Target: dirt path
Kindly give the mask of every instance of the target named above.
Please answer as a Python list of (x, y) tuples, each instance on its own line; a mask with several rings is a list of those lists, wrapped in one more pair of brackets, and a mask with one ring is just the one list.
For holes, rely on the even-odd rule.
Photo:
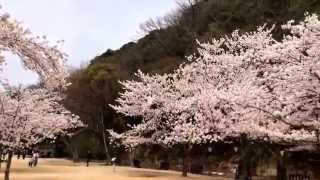
[[(94, 164), (90, 167), (85, 167), (85, 164), (82, 163), (76, 164), (66, 160), (56, 159), (40, 159), (38, 167), (34, 168), (27, 168), (27, 161), (19, 160), (14, 160), (12, 172), (11, 176), (11, 180), (132, 180), (197, 180), (228, 180), (223, 178), (218, 178), (203, 176), (191, 175), (187, 178), (183, 178), (179, 172), (169, 171), (163, 171), (140, 169), (136, 169), (125, 167), (118, 167), (116, 172), (112, 172), (112, 167), (108, 166), (102, 166), (98, 164)], [(3, 179), (3, 170), (1, 168), (0, 179)]]

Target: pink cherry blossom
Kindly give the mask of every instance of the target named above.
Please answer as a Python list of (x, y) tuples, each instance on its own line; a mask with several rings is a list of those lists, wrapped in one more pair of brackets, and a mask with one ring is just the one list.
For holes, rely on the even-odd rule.
[(241, 34), (236, 30), (229, 36), (213, 40), (209, 43), (199, 43), (198, 56), (193, 55), (188, 58), (188, 62), (181, 65), (173, 74), (157, 75), (148, 75), (139, 71), (136, 75), (138, 80), (121, 82), (125, 90), (117, 101), (119, 105), (111, 105), (118, 112), (133, 117), (140, 117), (142, 122), (123, 134), (122, 139), (131, 139), (125, 143), (137, 145), (145, 142), (165, 145), (182, 144), (196, 144), (209, 142), (224, 141), (230, 138), (236, 138), (245, 133), (253, 140), (266, 140), (278, 143), (301, 143), (308, 142), (319, 143), (320, 89), (320, 65), (319, 61), (320, 53), (320, 21), (316, 15), (306, 15), (305, 20), (297, 24), (291, 21), (281, 27), (291, 32), (284, 36), (282, 40), (278, 41), (272, 37), (273, 27), (269, 28), (265, 25), (252, 32)]

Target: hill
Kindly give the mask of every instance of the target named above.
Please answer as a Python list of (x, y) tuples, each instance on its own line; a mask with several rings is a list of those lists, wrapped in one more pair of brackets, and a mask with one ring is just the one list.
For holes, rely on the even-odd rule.
[(194, 2), (190, 1), (180, 4), (176, 11), (161, 18), (150, 20), (141, 25), (141, 29), (146, 35), (135, 42), (131, 42), (124, 45), (118, 50), (109, 50), (93, 59), (87, 67), (78, 69), (73, 72), (69, 78), (72, 84), (67, 91), (67, 98), (64, 103), (74, 113), (79, 114), (81, 118), (88, 126), (99, 134), (106, 128), (112, 128), (120, 131), (126, 128), (125, 124), (127, 123), (126, 118), (116, 114), (108, 105), (114, 104), (119, 92), (121, 92), (121, 87), (118, 82), (120, 80), (126, 80), (134, 78), (134, 73), (139, 69), (145, 72), (152, 73), (165, 73), (170, 72), (180, 64), (185, 61), (185, 56), (191, 54), (196, 51), (197, 44), (196, 39), (200, 41), (208, 41), (215, 37), (220, 37), (231, 32), (235, 29), (240, 29), (240, 32), (251, 30), (264, 23), (273, 24), (277, 25), (274, 36), (279, 38), (282, 34), (279, 25), (291, 19), (299, 20), (303, 17), (305, 12), (314, 13), (320, 13), (320, 0), (314, 0), (232, 0), (195, 0)]

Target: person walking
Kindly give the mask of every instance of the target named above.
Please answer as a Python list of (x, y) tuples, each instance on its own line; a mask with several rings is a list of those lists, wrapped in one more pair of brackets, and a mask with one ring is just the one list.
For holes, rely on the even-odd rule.
[(32, 155), (30, 159), (29, 160), (28, 164), (30, 168), (32, 168), (34, 164), (35, 158), (35, 151), (32, 151)]
[(19, 160), (21, 155), (21, 151), (19, 149), (17, 152), (17, 159)]
[(33, 157), (31, 157), (28, 162), (28, 166), (31, 168), (33, 165)]
[(90, 150), (88, 150), (87, 153), (87, 157), (86, 166), (88, 167), (90, 162), (92, 158), (92, 155)]
[(114, 156), (111, 160), (113, 168), (113, 172), (117, 171), (116, 170), (116, 162), (117, 158), (115, 157)]
[(27, 150), (23, 149), (22, 154), (22, 159), (24, 160), (26, 156), (26, 151)]
[(34, 159), (33, 164), (34, 167), (36, 167), (38, 163), (39, 153), (38, 151), (35, 151), (34, 155), (33, 153), (34, 158), (32, 159)]

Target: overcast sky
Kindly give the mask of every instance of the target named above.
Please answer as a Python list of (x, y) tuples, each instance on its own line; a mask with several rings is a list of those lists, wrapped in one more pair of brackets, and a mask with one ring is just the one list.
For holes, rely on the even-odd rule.
[[(108, 49), (117, 49), (124, 44), (137, 38), (138, 35), (139, 25), (150, 18), (164, 15), (168, 12), (175, 9), (176, 5), (175, 0), (0, 0), (2, 7), (2, 11), (9, 12), (11, 16), (23, 22), (25, 26), (29, 28), (34, 35), (46, 35), (49, 40), (54, 42), (58, 40), (65, 40), (65, 45), (61, 48), (70, 55), (68, 64), (76, 67), (87, 62), (94, 57)], [(25, 72), (22, 68), (18, 59), (10, 56), (8, 62), (4, 76), (8, 78), (12, 84), (17, 84), (21, 83), (26, 84), (36, 82), (36, 76), (29, 72)]]

